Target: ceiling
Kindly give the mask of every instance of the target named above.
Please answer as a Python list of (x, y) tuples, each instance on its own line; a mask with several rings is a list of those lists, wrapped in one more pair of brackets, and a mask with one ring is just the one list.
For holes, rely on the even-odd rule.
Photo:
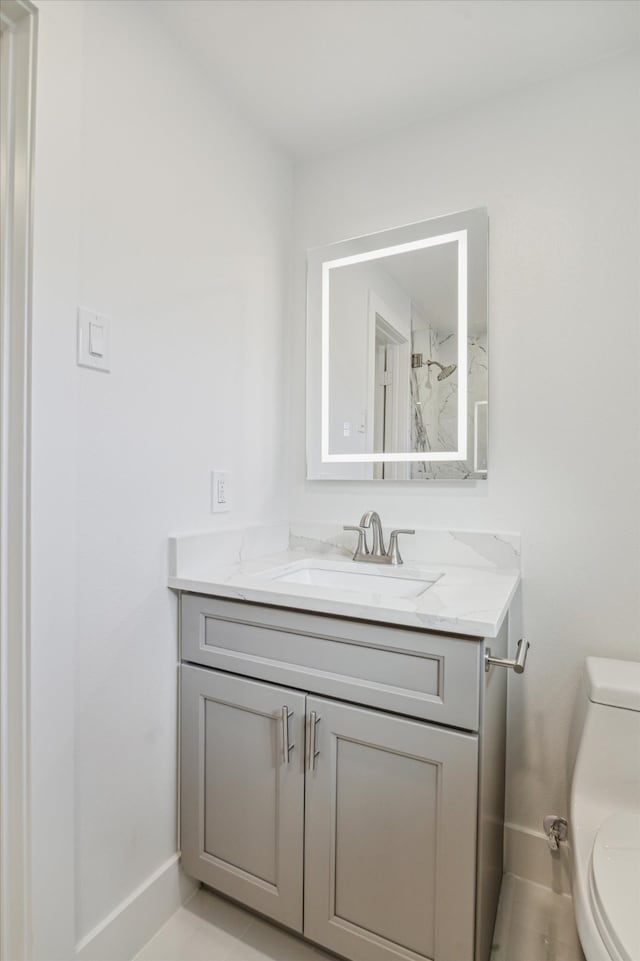
[[(448, 243), (387, 257), (378, 263), (392, 277), (407, 294), (414, 305), (422, 315), (422, 319), (441, 333), (449, 333), (457, 329), (458, 315), (458, 246), (454, 243)], [(412, 324), (413, 328), (425, 325), (417, 323), (415, 319)]]
[(453, 111), (536, 81), (569, 73), (584, 65), (640, 45), (640, 0), (148, 0), (190, 55), (200, 60), (216, 85), (255, 123), (296, 158), (309, 158), (418, 121)]

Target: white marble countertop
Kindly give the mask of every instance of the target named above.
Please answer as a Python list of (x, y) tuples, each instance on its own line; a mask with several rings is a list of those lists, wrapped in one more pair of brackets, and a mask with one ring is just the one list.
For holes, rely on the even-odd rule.
[(397, 577), (438, 579), (416, 597), (394, 596), (381, 592), (314, 586), (271, 579), (273, 575), (285, 573), (289, 566), (298, 567), (303, 562), (351, 571), (365, 569), (371, 572), (372, 564), (355, 564), (342, 550), (281, 550), (262, 557), (235, 560), (231, 563), (221, 564), (220, 557), (208, 557), (205, 552), (186, 565), (175, 564), (167, 585), (173, 589), (220, 597), (286, 607), (301, 610), (478, 637), (496, 637), (519, 584), (520, 572), (518, 568), (481, 567), (423, 562), (413, 559), (398, 567), (377, 566), (374, 573)]

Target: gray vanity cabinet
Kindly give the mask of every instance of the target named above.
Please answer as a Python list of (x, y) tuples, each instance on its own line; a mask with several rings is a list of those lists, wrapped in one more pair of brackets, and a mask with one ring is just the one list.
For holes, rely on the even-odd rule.
[[(353, 961), (488, 961), (502, 869), (506, 672), (483, 672), (484, 640), (361, 622), (185, 593), (181, 600), (182, 679), (181, 840), (183, 867), (194, 877)], [(506, 654), (506, 626), (490, 647), (499, 656)]]
[(292, 690), (186, 665), (182, 669), (182, 859), (185, 870), (200, 880), (301, 933), (303, 924), (303, 851), (305, 696)]
[(458, 961), (473, 957), (475, 876), (477, 738), (473, 736), (400, 717), (311, 696), (306, 701), (309, 729), (315, 724), (315, 758), (307, 772), (305, 807), (305, 934), (313, 940), (354, 961), (383, 961), (394, 958)]

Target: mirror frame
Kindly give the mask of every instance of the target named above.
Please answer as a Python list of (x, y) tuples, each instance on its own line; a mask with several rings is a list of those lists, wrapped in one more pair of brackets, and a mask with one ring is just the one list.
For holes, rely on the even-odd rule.
[(458, 299), (464, 306), (458, 313), (458, 368), (467, 371), (468, 329), (488, 328), (488, 217), (486, 208), (476, 208), (311, 249), (307, 253), (307, 479), (370, 480), (365, 468), (380, 462), (402, 464), (436, 462), (451, 465), (452, 474), (437, 479), (486, 479), (487, 470), (477, 470), (477, 408), (469, 409), (466, 377), (458, 385), (457, 449), (452, 451), (331, 454), (329, 450), (328, 412), (329, 398), (329, 282), (331, 269), (452, 242), (458, 244)]

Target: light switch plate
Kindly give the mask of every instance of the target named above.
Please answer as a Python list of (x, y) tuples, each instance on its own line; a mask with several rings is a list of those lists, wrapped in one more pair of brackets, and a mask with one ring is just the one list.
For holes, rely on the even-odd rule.
[(78, 311), (77, 332), (77, 365), (108, 372), (111, 367), (110, 340), (110, 319), (93, 311), (79, 307)]
[(211, 471), (211, 509), (213, 513), (223, 512), (227, 512), (231, 510), (230, 501), (230, 471)]

